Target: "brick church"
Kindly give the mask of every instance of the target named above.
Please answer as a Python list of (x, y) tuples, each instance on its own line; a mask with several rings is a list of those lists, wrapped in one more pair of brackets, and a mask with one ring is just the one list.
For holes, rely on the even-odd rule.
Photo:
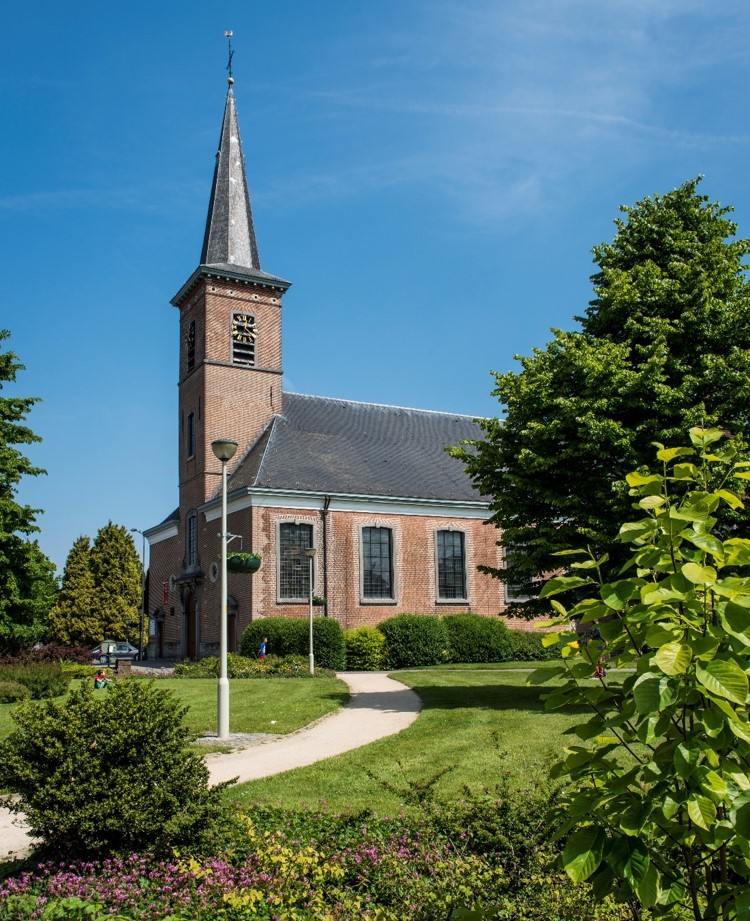
[(229, 551), (259, 552), (263, 559), (257, 573), (228, 575), (228, 649), (237, 650), (242, 632), (251, 620), (271, 616), (305, 617), (308, 610), (310, 564), (304, 549), (314, 547), (313, 590), (326, 601), (317, 612), (338, 620), (344, 628), (371, 625), (399, 613), (443, 614), (463, 611), (495, 616), (506, 608), (504, 584), (478, 571), (477, 565), (502, 566), (495, 528), (484, 524), (489, 508), (446, 447), (482, 434), (477, 424), (467, 416), (283, 392), (282, 380), (282, 301), (291, 283), (261, 269), (230, 76), (200, 264), (171, 301), (180, 315), (179, 384), (179, 508), (145, 533), (150, 545), (148, 611), (150, 622), (149, 655), (180, 658), (216, 654), (219, 646), (221, 529), (221, 464), (210, 447), (216, 439), (230, 439), (239, 445), (228, 469), (228, 532), (234, 536)]

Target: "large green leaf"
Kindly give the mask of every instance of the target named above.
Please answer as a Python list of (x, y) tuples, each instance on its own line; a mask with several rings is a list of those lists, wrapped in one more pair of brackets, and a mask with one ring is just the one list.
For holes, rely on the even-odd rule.
[(688, 813), (692, 821), (701, 828), (708, 830), (716, 819), (716, 808), (713, 802), (704, 796), (697, 795), (691, 796), (688, 800)]
[(639, 713), (648, 714), (657, 712), (674, 702), (677, 693), (671, 686), (667, 677), (661, 677), (651, 674), (646, 674), (639, 677), (633, 687), (633, 696), (636, 708)]
[(750, 609), (732, 602), (728, 601), (720, 614), (720, 618), (722, 625), (730, 634), (738, 639), (746, 646), (750, 646)]
[(617, 839), (607, 855), (607, 861), (616, 875), (622, 877), (635, 886), (645, 877), (650, 861), (648, 853), (643, 844), (636, 838), (625, 835)]
[(657, 904), (661, 895), (661, 884), (660, 875), (656, 867), (650, 862), (643, 879), (638, 884), (636, 888), (639, 900), (644, 907), (651, 907)]
[(557, 593), (592, 584), (592, 580), (587, 578), (576, 576), (557, 576), (548, 580), (543, 587), (540, 593), (540, 598), (548, 597)]
[(696, 675), (699, 681), (711, 694), (743, 705), (747, 702), (748, 692), (748, 675), (732, 660), (713, 659), (705, 665), (698, 661), (696, 668)]
[(642, 580), (634, 579), (626, 579), (615, 582), (602, 585), (600, 594), (603, 601), (611, 609), (620, 611), (625, 609), (631, 598), (637, 593)]
[(682, 573), (692, 584), (713, 584), (717, 578), (716, 570), (710, 566), (701, 566), (692, 562), (684, 564), (681, 568)]
[(676, 642), (670, 642), (659, 648), (654, 657), (654, 662), (665, 674), (672, 675), (682, 674), (686, 671), (691, 661), (691, 651), (689, 646)]
[(573, 833), (567, 840), (562, 857), (563, 866), (570, 879), (576, 884), (588, 879), (601, 863), (605, 838), (603, 829), (592, 826), (587, 826)]
[(684, 534), (685, 538), (700, 549), (708, 553), (719, 561), (723, 561), (725, 556), (724, 546), (721, 541), (712, 535), (708, 534), (698, 534), (687, 530)]

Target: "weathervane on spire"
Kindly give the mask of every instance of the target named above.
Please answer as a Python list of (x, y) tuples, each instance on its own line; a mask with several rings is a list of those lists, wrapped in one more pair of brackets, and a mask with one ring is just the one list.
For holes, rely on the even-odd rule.
[(231, 40), (233, 36), (233, 31), (227, 30), (224, 34), (228, 41), (228, 59), (227, 68), (229, 76), (228, 81), (230, 85), (233, 83), (232, 64), (232, 60), (234, 52), (231, 45)]

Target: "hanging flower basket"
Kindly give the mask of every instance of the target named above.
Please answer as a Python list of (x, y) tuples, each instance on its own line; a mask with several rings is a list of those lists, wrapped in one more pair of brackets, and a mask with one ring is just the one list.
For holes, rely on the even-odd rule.
[(236, 573), (247, 573), (251, 574), (255, 572), (259, 569), (261, 561), (261, 554), (236, 552), (227, 555), (227, 568), (229, 572)]
[(312, 603), (314, 607), (322, 607), (326, 605), (326, 600), (323, 596), (313, 595)]

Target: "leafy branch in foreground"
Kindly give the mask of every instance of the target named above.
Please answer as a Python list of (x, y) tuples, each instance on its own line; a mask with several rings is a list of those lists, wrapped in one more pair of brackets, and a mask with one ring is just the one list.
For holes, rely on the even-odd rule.
[[(738, 462), (736, 450), (719, 429), (690, 429), (692, 447), (666, 448), (657, 444), (661, 473), (631, 473), (625, 478), (642, 518), (621, 526), (618, 539), (631, 549), (617, 581), (602, 581), (605, 560), (582, 550), (572, 566), (578, 574), (550, 579), (540, 594), (545, 598), (587, 585), (594, 594), (566, 609), (556, 597), (550, 601), (559, 617), (549, 625), (560, 628), (545, 641), (562, 644), (562, 662), (534, 673), (532, 683), (563, 677), (563, 684), (545, 696), (549, 709), (586, 701), (594, 715), (569, 731), (578, 737), (552, 772), (568, 784), (558, 807), (567, 840), (561, 860), (573, 882), (589, 880), (599, 898), (609, 894), (629, 906), (632, 917), (677, 918), (728, 921), (750, 918), (750, 723), (748, 719), (748, 675), (750, 671), (750, 539), (721, 532), (721, 507), (742, 511), (744, 482), (750, 478), (750, 463)], [(605, 677), (592, 680), (599, 651), (595, 642), (585, 642), (595, 624), (608, 647), (610, 667), (632, 669), (620, 684)]]

